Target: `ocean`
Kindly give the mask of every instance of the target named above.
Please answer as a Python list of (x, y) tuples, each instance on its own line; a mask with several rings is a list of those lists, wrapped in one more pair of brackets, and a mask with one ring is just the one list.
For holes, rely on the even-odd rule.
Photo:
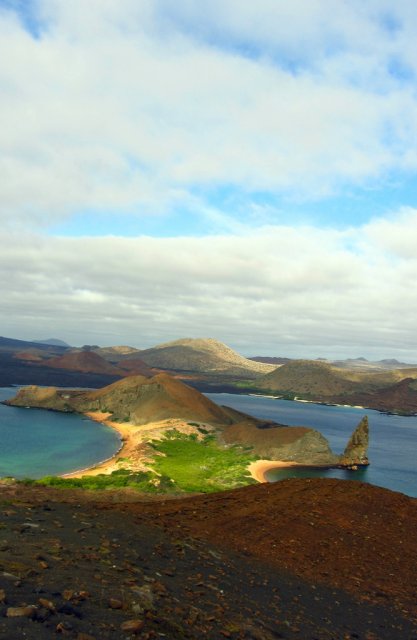
[[(119, 448), (120, 442), (118, 434), (111, 428), (76, 414), (69, 414), (37, 409), (16, 408), (0, 404), (0, 477), (11, 476), (20, 479), (27, 477), (38, 478), (48, 475), (58, 475), (91, 466), (114, 455)], [(0, 400), (11, 398), (16, 394), (17, 388), (0, 388)]]
[(218, 404), (229, 406), (262, 419), (270, 419), (282, 424), (311, 427), (320, 431), (328, 440), (335, 453), (342, 453), (352, 432), (364, 415), (368, 415), (370, 428), (369, 467), (355, 471), (337, 469), (323, 470), (276, 470), (268, 473), (267, 478), (270, 482), (290, 477), (331, 477), (358, 480), (404, 493), (417, 498), (417, 416), (407, 417), (384, 414), (376, 411), (347, 407), (330, 406), (277, 399), (261, 396), (226, 394), (206, 394), (211, 399)]

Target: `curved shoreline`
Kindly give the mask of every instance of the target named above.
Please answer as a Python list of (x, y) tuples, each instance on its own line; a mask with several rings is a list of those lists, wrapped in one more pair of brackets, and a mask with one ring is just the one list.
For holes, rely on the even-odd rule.
[(252, 477), (257, 481), (261, 483), (268, 483), (266, 475), (269, 471), (287, 468), (312, 469), (346, 469), (355, 470), (354, 467), (351, 467), (340, 464), (306, 464), (293, 461), (271, 460), (257, 460), (249, 465), (248, 469)]
[(248, 467), (251, 477), (260, 483), (267, 483), (268, 481), (266, 478), (266, 473), (274, 469), (297, 467), (300, 468), (311, 468), (311, 465), (306, 465), (301, 463), (297, 463), (292, 461), (272, 460), (258, 460), (251, 463)]
[(63, 478), (77, 478), (88, 475), (108, 474), (117, 469), (116, 462), (117, 458), (126, 451), (131, 440), (131, 433), (125, 425), (107, 420), (111, 413), (93, 412), (85, 412), (84, 415), (91, 420), (105, 425), (113, 429), (118, 433), (120, 441), (120, 445), (116, 452), (111, 456), (88, 467), (77, 470), (59, 475)]

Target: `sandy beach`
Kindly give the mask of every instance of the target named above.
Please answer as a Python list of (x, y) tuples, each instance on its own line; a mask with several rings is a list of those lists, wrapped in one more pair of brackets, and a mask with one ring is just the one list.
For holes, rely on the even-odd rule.
[(269, 481), (264, 477), (267, 472), (273, 469), (293, 467), (305, 467), (306, 465), (290, 461), (270, 460), (257, 460), (249, 465), (248, 469), (252, 477), (257, 481), (261, 483), (265, 483)]

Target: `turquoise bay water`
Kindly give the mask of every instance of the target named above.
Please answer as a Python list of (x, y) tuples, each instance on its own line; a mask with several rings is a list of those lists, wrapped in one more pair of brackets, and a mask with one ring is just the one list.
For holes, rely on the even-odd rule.
[(297, 402), (258, 396), (226, 394), (207, 394), (214, 402), (232, 407), (262, 419), (270, 419), (282, 424), (311, 427), (320, 431), (328, 440), (334, 452), (339, 454), (343, 451), (352, 432), (364, 415), (368, 415), (370, 427), (369, 467), (354, 472), (340, 469), (320, 470), (275, 470), (267, 473), (267, 480), (274, 481), (290, 477), (333, 477), (359, 480), (405, 493), (417, 498), (417, 417), (405, 417), (383, 414), (376, 411), (345, 407), (339, 407)]
[[(91, 466), (114, 455), (120, 446), (120, 440), (117, 433), (111, 428), (75, 414), (69, 414), (36, 409), (10, 407), (0, 404), (0, 477), (11, 476), (18, 478), (30, 477), (37, 478), (47, 475), (58, 475)], [(0, 388), (0, 401), (14, 396), (18, 389), (14, 388)]]

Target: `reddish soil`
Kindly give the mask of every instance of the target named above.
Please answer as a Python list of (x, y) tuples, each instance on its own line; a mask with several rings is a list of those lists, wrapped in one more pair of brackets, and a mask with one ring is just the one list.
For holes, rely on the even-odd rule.
[[(199, 496), (175, 502), (168, 501), (158, 505), (158, 521), (168, 528), (174, 526), (185, 533), (258, 558), (270, 564), (290, 571), (306, 580), (339, 587), (362, 599), (390, 603), (417, 619), (417, 536), (417, 500), (402, 494), (359, 482), (327, 479), (292, 479), (273, 484), (263, 484), (208, 496)], [(142, 507), (138, 510), (141, 515), (147, 511), (151, 519), (155, 518), (154, 508)], [(132, 505), (128, 509), (135, 510), (138, 506)]]
[[(23, 637), (35, 640), (65, 636), (79, 640), (138, 638), (268, 640), (279, 638), (307, 640), (412, 640), (417, 638), (416, 576), (417, 542), (417, 501), (397, 493), (352, 481), (314, 479), (285, 481), (272, 485), (259, 485), (228, 492), (169, 500), (139, 496), (134, 493), (91, 493), (16, 486), (2, 487), (0, 546), (0, 636), (11, 640)], [(30, 617), (7, 617), (8, 608), (34, 604)], [(139, 621), (137, 635), (122, 629), (123, 624), (133, 619)]]
[(123, 376), (124, 374), (120, 369), (113, 365), (97, 354), (91, 351), (79, 351), (75, 352), (70, 352), (58, 357), (52, 358), (45, 362), (45, 366), (52, 368), (65, 369), (75, 371), (80, 371), (84, 373), (96, 373), (110, 375), (118, 375)]

